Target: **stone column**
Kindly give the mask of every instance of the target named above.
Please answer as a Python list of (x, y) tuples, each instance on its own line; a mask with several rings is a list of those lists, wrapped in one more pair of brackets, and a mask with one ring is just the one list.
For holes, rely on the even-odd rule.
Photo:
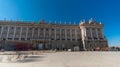
[(6, 39), (7, 41), (8, 38), (10, 27), (8, 27), (8, 29)]
[(102, 37), (103, 38), (104, 38), (103, 29), (101, 29)]
[(94, 39), (92, 33), (92, 28), (90, 28), (90, 31), (91, 35), (93, 41)]
[(95, 31), (96, 29), (96, 34), (99, 41), (98, 33), (98, 30), (96, 28)]
[(82, 33), (83, 31), (82, 37), (83, 35), (83, 40), (82, 38), (83, 44), (83, 49), (86, 51), (87, 50), (86, 47), (87, 44), (86, 43), (87, 38), (88, 40), (86, 32), (86, 28), (83, 28)]
[(70, 39), (72, 42), (72, 29), (70, 29)]
[(56, 39), (56, 27), (55, 29), (55, 41)]
[(75, 36), (77, 42), (77, 29), (75, 29)]
[(28, 32), (28, 26), (26, 30), (26, 35), (25, 39), (27, 40)]
[(40, 26), (39, 33), (39, 39), (42, 39), (42, 30)]
[(65, 29), (65, 40), (67, 40), (67, 29)]
[(87, 50), (86, 47), (85, 41), (86, 40), (82, 39), (83, 45), (83, 50), (87, 51), (85, 50)]
[(87, 31), (85, 27), (85, 32), (83, 29), (84, 34), (82, 35), (84, 35), (86, 40), (88, 40), (87, 33)]
[(43, 29), (44, 33), (44, 39), (43, 40), (44, 44), (43, 42), (44, 48), (43, 49), (47, 48), (46, 47), (46, 42), (45, 44), (46, 40), (46, 28)]
[(82, 37), (83, 48), (86, 52), (86, 42), (85, 44), (86, 38), (85, 39), (86, 34), (86, 28), (84, 27), (80, 27), (81, 31)]
[(52, 37), (51, 32), (51, 28), (49, 28), (49, 45), (51, 41), (51, 35)]
[(16, 30), (16, 25), (14, 28), (13, 39), (14, 41)]
[(1, 28), (0, 39), (2, 36), (4, 26), (2, 26)]
[(61, 33), (61, 27), (60, 30), (60, 40), (62, 40)]
[(44, 40), (46, 36), (46, 32), (44, 27)]
[(38, 38), (39, 40), (40, 33), (40, 29), (38, 27)]
[(21, 40), (22, 28), (21, 26), (20, 31), (20, 35), (19, 40)]
[(34, 28), (32, 28), (32, 40), (34, 37)]

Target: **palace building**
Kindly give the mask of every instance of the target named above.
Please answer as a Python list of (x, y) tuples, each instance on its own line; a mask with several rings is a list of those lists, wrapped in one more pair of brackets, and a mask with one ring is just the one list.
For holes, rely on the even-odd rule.
[(15, 21), (5, 21), (7, 20), (0, 21), (0, 41), (4, 41), (2, 40), (5, 39), (5, 41), (18, 42), (23, 42), (33, 44), (34, 47), (40, 50), (45, 49), (52, 50), (50, 49), (65, 50), (69, 49), (76, 50), (89, 50), (87, 51), (93, 50), (97, 48), (99, 48), (108, 47), (108, 43), (105, 37), (103, 30), (103, 24), (101, 23), (96, 22), (92, 19), (91, 18), (88, 22), (82, 21), (81, 21), (79, 25), (75, 24), (64, 24), (48, 23), (43, 20), (42, 19), (39, 23), (37, 22), (33, 22)]

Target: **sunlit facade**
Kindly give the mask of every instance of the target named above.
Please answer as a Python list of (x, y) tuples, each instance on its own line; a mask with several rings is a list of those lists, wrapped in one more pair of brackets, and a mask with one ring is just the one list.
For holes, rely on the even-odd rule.
[(103, 24), (101, 23), (97, 23), (91, 19), (87, 22), (83, 21), (81, 21), (79, 25), (75, 24), (62, 24), (48, 23), (43, 20), (38, 23), (36, 22), (32, 22), (16, 21), (9, 21), (3, 20), (5, 21), (0, 21), (0, 40), (2, 41), (4, 38), (7, 41), (25, 42), (33, 44), (37, 49), (46, 49), (51, 50), (49, 49), (65, 50), (70, 49), (75, 50), (94, 50), (96, 48), (100, 47), (100, 48), (104, 47), (108, 47), (108, 44), (103, 32)]

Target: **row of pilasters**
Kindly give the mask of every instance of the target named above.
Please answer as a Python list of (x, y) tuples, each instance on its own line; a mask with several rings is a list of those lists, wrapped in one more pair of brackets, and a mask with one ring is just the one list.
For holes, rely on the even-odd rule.
[[(65, 37), (65, 40), (67, 40), (68, 36), (67, 38), (67, 34), (70, 34), (70, 39), (72, 42), (73, 37), (72, 36), (73, 31), (72, 33), (72, 29), (70, 29), (70, 33), (67, 32), (67, 30), (66, 28), (64, 33)], [(19, 39), (20, 41), (22, 37), (23, 27), (20, 27), (19, 35)], [(26, 33), (24, 38), (25, 38), (26, 41), (28, 37), (28, 35), (29, 31), (28, 33), (29, 28), (27, 26), (26, 28), (26, 32), (24, 33)], [(14, 39), (16, 36), (15, 37), (17, 29), (16, 28), (18, 27), (15, 26), (14, 28), (13, 35), (12, 39), (14, 40)], [(78, 36), (76, 35), (80, 33), (77, 33), (77, 31), (79, 29), (75, 29), (74, 36), (75, 34), (75, 40), (77, 40)], [(5, 38), (8, 39), (9, 35), (10, 27), (8, 27), (7, 32), (7, 34)], [(35, 37), (34, 36), (35, 30), (33, 27), (32, 32), (31, 38)], [(44, 28), (43, 35), (44, 39), (46, 37), (46, 30)], [(56, 28), (54, 28), (55, 30), (54, 32), (55, 34), (54, 40), (58, 40), (55, 38), (57, 37), (56, 33)], [(52, 33), (50, 29), (48, 34), (47, 32), (48, 35), (49, 33), (49, 38), (51, 38)], [(62, 36), (61, 32), (62, 34), (61, 29), (60, 27), (60, 33), (59, 37), (60, 35), (60, 40), (62, 40)], [(3, 30), (3, 26), (1, 29), (0, 38), (2, 37)], [(40, 35), (40, 29), (38, 27), (38, 38)]]
[[(92, 28), (90, 28), (90, 34), (92, 39), (90, 40), (94, 40)], [(100, 39), (98, 35), (98, 31), (99, 30), (95, 29), (95, 32), (97, 40), (99, 40)], [(86, 30), (85, 31), (85, 36), (87, 38), (83, 38), (87, 40), (88, 40), (88, 38)], [(104, 35), (102, 30), (101, 32), (101, 34), (102, 36), (100, 37), (104, 39)]]
[[(93, 37), (93, 31), (92, 31), (92, 28), (89, 28), (90, 29), (90, 35), (92, 39), (88, 39), (87, 33), (88, 34), (87, 31), (85, 27), (81, 27), (81, 33), (82, 33), (82, 43), (83, 43), (83, 48), (84, 50), (87, 50), (87, 47), (89, 45), (89, 43), (87, 43), (86, 41), (91, 40), (92, 43), (91, 45), (93, 44), (94, 45), (95, 44), (96, 40), (98, 41), (100, 41), (99, 36), (98, 36), (98, 30), (96, 28), (94, 33), (96, 33), (96, 37), (97, 39), (94, 39), (94, 37)], [(103, 30), (101, 31), (102, 37), (103, 39), (101, 39), (105, 41), (104, 37)], [(105, 45), (107, 45), (106, 43)], [(106, 42), (107, 43), (107, 42)], [(90, 47), (90, 46), (89, 46)]]

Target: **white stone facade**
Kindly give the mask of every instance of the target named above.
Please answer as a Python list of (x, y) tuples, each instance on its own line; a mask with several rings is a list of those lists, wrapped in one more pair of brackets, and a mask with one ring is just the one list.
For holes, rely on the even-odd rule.
[(74, 47), (79, 46), (80, 48), (80, 50), (92, 50), (98, 47), (108, 47), (107, 41), (104, 35), (103, 30), (103, 25), (101, 23), (97, 23), (92, 20), (90, 20), (89, 23), (83, 22), (80, 23), (80, 25), (70, 24), (57, 24), (47, 23), (44, 21), (40, 21), (40, 23), (33, 23), (14, 21), (0, 21), (0, 40), (6, 39), (8, 41), (19, 41), (26, 42), (34, 44), (45, 44), (45, 48), (48, 49), (57, 49), (61, 50), (68, 49), (74, 49)]

